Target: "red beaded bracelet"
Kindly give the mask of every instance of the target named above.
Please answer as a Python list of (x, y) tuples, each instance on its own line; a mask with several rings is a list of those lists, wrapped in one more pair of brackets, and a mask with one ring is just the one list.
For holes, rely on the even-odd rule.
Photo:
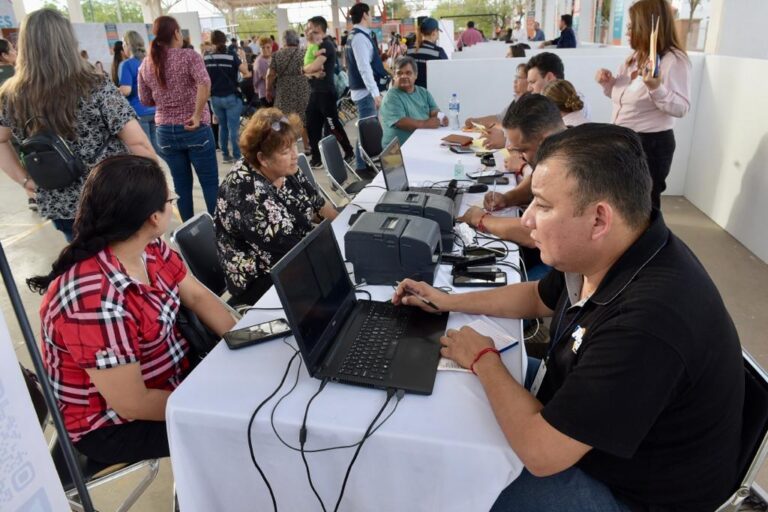
[(470, 370), (471, 370), (473, 374), (477, 375), (474, 369), (474, 366), (483, 355), (490, 352), (494, 353), (501, 358), (500, 353), (496, 348), (491, 347), (487, 347), (478, 352), (478, 353), (470, 366)]

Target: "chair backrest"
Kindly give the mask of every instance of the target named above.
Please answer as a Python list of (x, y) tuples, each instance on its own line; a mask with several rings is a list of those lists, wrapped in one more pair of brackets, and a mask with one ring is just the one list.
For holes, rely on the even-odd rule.
[(304, 176), (315, 189), (318, 189), (318, 185), (314, 175), (311, 169), (309, 161), (305, 153), (300, 153), (298, 157), (298, 166), (300, 170)]
[(367, 155), (371, 158), (376, 158), (382, 153), (382, 144), (383, 130), (379, 121), (378, 116), (372, 116), (358, 120), (357, 125), (360, 144)]
[(215, 229), (212, 217), (207, 213), (199, 213), (185, 222), (172, 233), (171, 239), (177, 246), (189, 269), (198, 280), (215, 294), (221, 296), (226, 289), (225, 276), (218, 257)]
[(319, 148), (324, 165), (326, 169), (331, 176), (339, 185), (343, 185), (348, 176), (346, 167), (341, 150), (336, 139), (332, 134), (320, 140), (319, 144)]
[(739, 481), (736, 485), (749, 487), (755, 479), (768, 452), (768, 375), (751, 356), (748, 352), (743, 351), (743, 356), (745, 372), (745, 386), (744, 403), (742, 419), (742, 441), (739, 457)]

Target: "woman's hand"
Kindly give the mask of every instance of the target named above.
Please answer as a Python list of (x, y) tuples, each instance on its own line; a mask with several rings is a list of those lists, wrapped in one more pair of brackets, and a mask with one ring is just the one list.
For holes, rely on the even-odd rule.
[(660, 67), (657, 67), (657, 75), (658, 76), (654, 77), (651, 67), (650, 59), (643, 68), (642, 73), (642, 79), (649, 91), (655, 91), (661, 84), (661, 71)]
[(595, 78), (596, 82), (602, 86), (606, 85), (614, 80), (614, 78), (611, 71), (604, 68), (602, 68), (597, 71)]

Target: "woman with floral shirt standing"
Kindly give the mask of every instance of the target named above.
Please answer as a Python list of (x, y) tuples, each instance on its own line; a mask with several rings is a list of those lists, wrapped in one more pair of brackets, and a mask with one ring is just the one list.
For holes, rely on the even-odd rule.
[(178, 207), (182, 220), (186, 221), (194, 215), (192, 193), (192, 166), (194, 166), (209, 213), (213, 214), (218, 186), (218, 170), (213, 133), (210, 127), (211, 117), (207, 102), (210, 96), (211, 82), (202, 57), (192, 49), (184, 49), (181, 30), (176, 20), (168, 16), (161, 16), (155, 20), (152, 31), (155, 37), (150, 46), (150, 58), (144, 60), (139, 71), (138, 90), (141, 103), (148, 106), (156, 106), (155, 118), (157, 143), (165, 160), (170, 168), (176, 192), (179, 196)]
[(238, 303), (254, 304), (272, 284), (269, 273), (272, 266), (314, 228), (312, 224), (324, 218), (333, 219), (338, 214), (298, 170), (296, 145), (301, 129), (299, 118), (294, 114), (287, 118), (277, 108), (260, 109), (249, 121), (241, 136), (240, 145), (244, 158), (237, 163), (221, 183), (218, 196), (215, 217), (219, 259), (225, 271), (228, 289)]
[[(29, 14), (22, 23), (19, 34), (18, 54), (15, 74), (5, 82), (0, 90), (0, 166), (7, 175), (28, 191), (35, 191), (36, 187), (21, 164), (11, 142), (13, 138), (18, 142), (43, 129), (49, 129), (66, 140), (76, 155), (89, 169), (108, 156), (129, 152), (157, 160), (157, 156), (137, 120), (134, 111), (115, 86), (105, 77), (96, 74), (91, 66), (80, 57), (77, 40), (70, 22), (56, 10), (42, 9)], [(64, 188), (37, 191), (37, 202), (40, 215), (51, 220), (56, 228), (63, 233), (69, 242), (73, 236), (72, 227), (86, 174)]]

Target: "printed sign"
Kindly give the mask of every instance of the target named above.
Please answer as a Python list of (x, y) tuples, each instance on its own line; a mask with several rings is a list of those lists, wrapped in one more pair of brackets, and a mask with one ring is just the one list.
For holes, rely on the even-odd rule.
[(117, 29), (116, 24), (112, 23), (105, 23), (105, 28), (108, 45), (111, 51), (113, 50), (115, 43), (120, 40)]
[(0, 510), (22, 512), (51, 512), (69, 509), (61, 484), (55, 469), (18, 363), (4, 318), (0, 312)]

